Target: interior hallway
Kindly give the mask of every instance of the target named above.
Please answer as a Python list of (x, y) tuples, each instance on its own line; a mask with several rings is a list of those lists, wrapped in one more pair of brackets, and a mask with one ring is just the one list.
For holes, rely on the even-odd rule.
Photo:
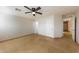
[(72, 41), (70, 36), (66, 33), (65, 32), (65, 36), (63, 38), (59, 39), (54, 39), (47, 37), (46, 37), (39, 35), (34, 35), (34, 34), (23, 37), (10, 40), (6, 41), (0, 42), (0, 52), (36, 52), (34, 53), (39, 52), (79, 52), (79, 45)]

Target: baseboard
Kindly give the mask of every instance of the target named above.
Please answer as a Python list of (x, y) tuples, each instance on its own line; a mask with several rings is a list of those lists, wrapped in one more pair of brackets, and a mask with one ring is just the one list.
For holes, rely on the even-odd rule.
[(33, 35), (35, 33), (31, 33), (31, 34), (24, 35), (12, 38), (8, 39), (2, 40), (0, 42), (3, 42), (15, 39), (17, 39), (27, 36)]
[(79, 44), (79, 43), (78, 39), (76, 43)]
[(49, 38), (55, 39), (59, 39), (63, 38), (63, 36), (61, 37), (55, 37), (46, 35), (40, 34), (35, 34), (38, 35)]
[(1, 42), (9, 41), (14, 39), (18, 39), (23, 37), (33, 35), (37, 35), (41, 36), (52, 39), (61, 39), (63, 37), (53, 37), (52, 35), (52, 37), (45, 35), (33, 33), (32, 33), (30, 34), (29, 34), (21, 36), (16, 37), (9, 39), (4, 40), (0, 41)]

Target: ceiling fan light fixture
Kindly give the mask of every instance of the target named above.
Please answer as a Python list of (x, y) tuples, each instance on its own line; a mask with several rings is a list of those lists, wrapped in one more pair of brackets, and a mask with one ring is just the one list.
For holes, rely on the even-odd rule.
[(35, 16), (35, 12), (32, 12), (33, 16)]
[(32, 12), (32, 14), (35, 14), (35, 12)]

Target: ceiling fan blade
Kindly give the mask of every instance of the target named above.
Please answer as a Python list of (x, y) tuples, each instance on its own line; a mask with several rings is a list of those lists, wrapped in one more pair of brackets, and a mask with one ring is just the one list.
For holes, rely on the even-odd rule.
[(32, 11), (32, 9), (26, 6), (23, 6), (26, 8)]
[(43, 14), (40, 12), (35, 12), (37, 13), (41, 15)]
[(41, 9), (41, 7), (37, 7), (35, 11), (37, 11)]
[(32, 12), (25, 12), (25, 14), (30, 13)]

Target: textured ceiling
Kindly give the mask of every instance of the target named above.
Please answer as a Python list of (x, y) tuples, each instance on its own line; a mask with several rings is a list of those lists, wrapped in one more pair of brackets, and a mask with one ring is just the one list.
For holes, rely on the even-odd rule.
[[(40, 6), (42, 9), (40, 10), (38, 10), (44, 14), (42, 16), (40, 15), (36, 15), (36, 17), (40, 17), (44, 16), (49, 15), (56, 15), (54, 14), (59, 15), (61, 15), (69, 13), (73, 13), (77, 11), (78, 9), (79, 11), (79, 7), (77, 6)], [(0, 12), (6, 13), (14, 15), (19, 16), (30, 18), (34, 18), (33, 17), (31, 13), (30, 14), (26, 14), (23, 12), (27, 12), (30, 11), (22, 6), (0, 6)], [(15, 8), (21, 9), (21, 11), (16, 11)], [(31, 7), (29, 8), (35, 7), (35, 8), (39, 6), (28, 6)]]

